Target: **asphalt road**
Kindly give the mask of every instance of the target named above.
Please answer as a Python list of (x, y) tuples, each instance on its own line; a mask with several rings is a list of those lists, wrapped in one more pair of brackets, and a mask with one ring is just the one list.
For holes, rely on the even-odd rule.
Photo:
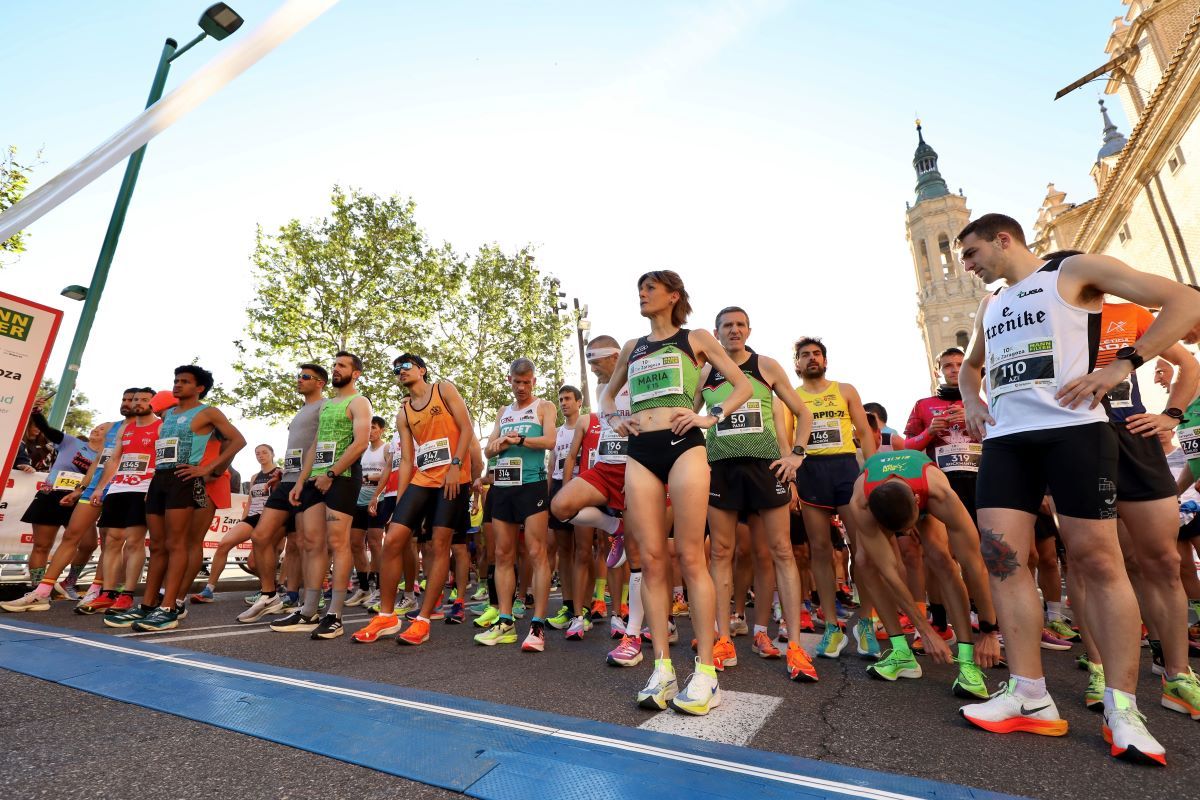
[[(721, 687), (760, 713), (734, 719), (737, 702), (694, 735), (711, 738), (743, 735), (754, 748), (1038, 798), (1193, 798), (1200, 794), (1200, 723), (1158, 706), (1159, 693), (1146, 650), (1139, 695), (1151, 729), (1168, 748), (1169, 767), (1161, 770), (1111, 760), (1100, 734), (1100, 717), (1081, 705), (1087, 674), (1075, 668), (1073, 652), (1044, 652), (1048, 683), (1071, 730), (1068, 736), (1054, 739), (1024, 734), (1000, 736), (973, 729), (955, 713), (961, 703), (950, 692), (953, 670), (924, 662), (925, 677), (893, 684), (869, 679), (858, 656), (816, 660), (821, 682), (801, 685), (786, 680), (781, 662), (754, 657), (746, 637), (736, 639), (741, 663), (721, 674)], [(238, 797), (317, 797), (369, 798), (391, 786), (390, 797), (444, 797), (450, 793), (412, 784), (397, 792), (397, 779), (270, 743), (0, 671), (0, 689), (11, 705), (0, 721), (8, 746), (2, 769), (5, 798), (39, 797), (50, 792), (46, 776), (54, 776), (54, 792), (88, 789), (110, 796), (118, 786), (137, 786), (142, 794), (166, 797), (210, 797), (219, 790)], [(226, 592), (213, 605), (195, 606), (179, 630), (139, 638), (233, 658), (405, 686), (637, 727), (656, 717), (632, 703), (649, 672), (648, 662), (635, 669), (607, 668), (602, 657), (613, 646), (600, 625), (581, 643), (550, 635), (545, 654), (527, 654), (514, 647), (481, 648), (471, 641), (475, 627), (434, 624), (432, 640), (420, 647), (399, 647), (389, 640), (362, 646), (346, 636), (330, 642), (271, 632), (264, 623), (238, 626), (233, 617), (245, 608), (240, 593)], [(28, 622), (109, 633), (98, 618), (74, 615), (70, 603), (56, 603), (50, 612), (23, 615)], [(689, 673), (691, 625), (683, 618), (675, 658), (681, 677)], [(122, 758), (116, 772), (101, 768), (115, 744), (123, 754), (145, 749), (150, 763)], [(164, 771), (152, 763), (167, 746), (179, 761)], [(365, 613), (348, 609), (348, 631), (365, 624)], [(989, 677), (998, 683), (1005, 675), (997, 670)]]

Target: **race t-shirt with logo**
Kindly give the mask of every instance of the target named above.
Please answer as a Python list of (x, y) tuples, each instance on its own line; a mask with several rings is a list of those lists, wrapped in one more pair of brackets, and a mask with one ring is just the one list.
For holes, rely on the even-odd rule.
[[(418, 410), (413, 405), (411, 396), (403, 405), (402, 409), (412, 434), (415, 446), (415, 471), (411, 483), (417, 486), (436, 488), (444, 484), (462, 435), (470, 435), (462, 433), (442, 397), (440, 383), (433, 385), (430, 397), (424, 407)], [(469, 452), (460, 465), (459, 485), (470, 483), (472, 470)]]
[(49, 491), (70, 491), (79, 487), (97, 455), (85, 440), (69, 435), (64, 435), (63, 440), (56, 445), (56, 454), (43, 489)]
[(146, 493), (155, 470), (155, 445), (161, 434), (162, 420), (155, 418), (152, 422), (144, 426), (138, 426), (132, 418), (121, 436), (121, 456), (107, 490), (108, 495), (130, 492)]
[(990, 413), (996, 424), (989, 424), (985, 439), (1033, 430), (1044, 430), (1106, 421), (1108, 415), (1100, 405), (1093, 409), (1086, 402), (1073, 409), (1060, 405), (1055, 394), (1068, 383), (1091, 372), (1099, 342), (1101, 315), (1069, 304), (1062, 298), (1058, 288), (1059, 268), (1063, 259), (1057, 259), (1013, 285), (999, 289), (988, 298), (982, 323), (986, 346), (985, 374)]
[[(574, 438), (575, 426), (564, 424), (556, 429), (556, 442), (553, 457), (553, 469), (551, 473), (551, 478), (556, 481), (563, 481), (565, 463)], [(580, 464), (583, 460), (585, 453), (581, 451), (576, 461), (572, 477), (580, 472)]]
[[(960, 389), (956, 386), (941, 386), (935, 396), (919, 400), (914, 406), (905, 429), (906, 445), (912, 449), (920, 448), (943, 471), (949, 473), (978, 473), (982, 447), (977, 437), (972, 436), (966, 427)], [(933, 420), (943, 415), (954, 419), (942, 431), (933, 431), (932, 426)]]
[(689, 330), (681, 328), (675, 334), (661, 341), (651, 341), (648, 335), (639, 338), (630, 354), (627, 372), (632, 414), (654, 408), (693, 408), (693, 399), (698, 388), (700, 368), (689, 342)]
[(373, 497), (388, 456), (388, 446), (381, 441), (374, 449), (369, 443), (360, 460), (362, 475), (362, 483), (357, 501), (358, 505), (363, 506), (368, 505)]
[(110, 423), (105, 435), (101, 453), (91, 480), (86, 488), (80, 496), (80, 502), (88, 502), (92, 496), (104, 469), (115, 450), (118, 435), (124, 420)]
[(287, 446), (285, 450), (283, 470), (281, 484), (293, 484), (298, 480), (307, 451), (312, 446), (317, 434), (320, 412), (325, 400), (319, 400), (312, 403), (307, 403), (296, 413), (288, 427)]
[(888, 480), (903, 480), (913, 491), (917, 501), (918, 509), (922, 512), (926, 511), (929, 494), (927, 472), (934, 464), (926, 455), (916, 450), (901, 450), (877, 453), (866, 459), (863, 466), (864, 480), (864, 499), (869, 497), (872, 492)]
[[(600, 427), (596, 452), (593, 463), (623, 464), (627, 461), (628, 447), (628, 438), (620, 435), (613, 429), (608, 420), (601, 416), (599, 421)], [(622, 416), (628, 416), (632, 413), (629, 387), (628, 382), (618, 393), (615, 399), (615, 411)], [(599, 394), (603, 394), (608, 384), (598, 384), (597, 389)]]
[[(1154, 316), (1146, 309), (1133, 303), (1111, 303), (1105, 302), (1102, 307), (1100, 341), (1095, 363), (1096, 370), (1105, 367), (1115, 359), (1116, 352), (1125, 346), (1133, 346), (1154, 321)], [(1133, 415), (1145, 412), (1136, 372), (1132, 372), (1128, 377), (1107, 393), (1104, 404), (1112, 421), (1123, 422)]]
[(849, 412), (849, 407), (837, 382), (829, 382), (828, 386), (819, 392), (811, 393), (805, 390), (802, 383), (795, 387), (798, 394), (812, 412), (813, 422), (806, 453), (808, 457), (856, 453), (854, 431)]
[(276, 468), (266, 473), (259, 472), (254, 475), (250, 483), (246, 517), (254, 517), (262, 513), (270, 493), (267, 487), (270, 481), (280, 474), (281, 470)]
[(195, 417), (209, 406), (200, 404), (190, 409), (181, 412), (177, 407), (168, 410), (163, 417), (155, 447), (154, 469), (159, 470), (172, 470), (181, 465), (199, 466), (212, 432), (199, 434), (192, 431), (191, 426)]
[[(515, 487), (546, 480), (545, 451), (513, 444), (496, 456), (496, 464), (493, 470), (493, 485), (499, 488)], [(530, 438), (543, 436), (544, 430), (538, 412), (543, 401), (536, 397), (528, 406), (518, 409), (515, 404), (505, 407), (501, 413), (499, 433), (502, 438), (512, 432)]]
[(343, 397), (326, 400), (319, 412), (317, 431), (314, 447), (315, 451), (311, 477), (315, 477), (327, 474), (334, 465), (354, 442), (354, 424), (349, 412), (349, 405), (361, 394), (353, 393)]
[(739, 409), (731, 409), (724, 406), (733, 390), (733, 384), (713, 366), (701, 389), (705, 403), (709, 408), (720, 405), (725, 413), (724, 418), (706, 431), (707, 456), (710, 462), (734, 458), (756, 458), (774, 460), (780, 458), (780, 450), (774, 422), (773, 390), (760, 371), (758, 354), (749, 350), (749, 358), (739, 366), (751, 384), (752, 396)]

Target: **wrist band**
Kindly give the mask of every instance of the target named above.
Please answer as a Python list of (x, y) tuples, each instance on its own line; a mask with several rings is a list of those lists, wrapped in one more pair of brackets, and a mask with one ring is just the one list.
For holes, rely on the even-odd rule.
[(981, 619), (979, 623), (980, 634), (987, 634), (999, 632), (999, 626), (994, 623), (990, 623)]

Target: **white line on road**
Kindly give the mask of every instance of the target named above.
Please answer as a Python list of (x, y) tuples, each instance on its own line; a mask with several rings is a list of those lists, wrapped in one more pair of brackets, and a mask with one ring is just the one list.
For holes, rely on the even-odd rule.
[(764, 724), (781, 702), (783, 698), (753, 693), (721, 690), (722, 704), (705, 716), (691, 716), (670, 711), (663, 711), (637, 727), (642, 729), (741, 746), (746, 745)]

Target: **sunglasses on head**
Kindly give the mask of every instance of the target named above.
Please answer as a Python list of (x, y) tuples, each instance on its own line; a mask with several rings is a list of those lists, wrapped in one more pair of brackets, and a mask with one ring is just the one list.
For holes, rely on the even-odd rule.
[(414, 363), (410, 361), (405, 361), (394, 366), (393, 371), (394, 375), (400, 375), (402, 371), (410, 370), (414, 368)]

